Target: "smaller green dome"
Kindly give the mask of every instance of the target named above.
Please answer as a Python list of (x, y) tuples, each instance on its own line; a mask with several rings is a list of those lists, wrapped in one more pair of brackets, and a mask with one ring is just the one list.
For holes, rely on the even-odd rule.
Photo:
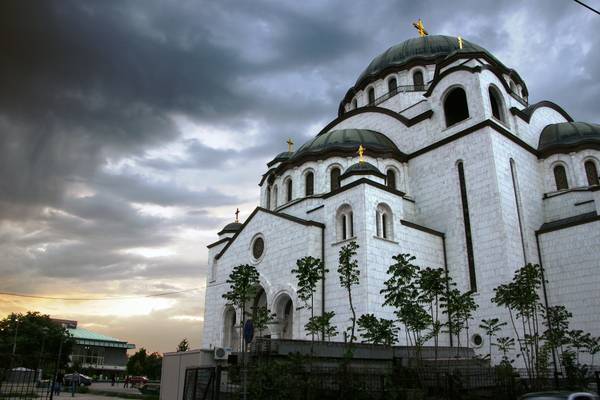
[(565, 122), (547, 125), (542, 131), (539, 139), (538, 150), (545, 155), (567, 151), (572, 151), (578, 148), (592, 147), (600, 149), (600, 125), (591, 123), (579, 122)]
[(354, 175), (372, 175), (380, 177), (385, 179), (385, 176), (377, 167), (370, 163), (366, 162), (361, 162), (363, 163), (357, 162), (359, 163), (354, 164), (347, 169), (340, 177), (341, 181), (347, 177)]
[(277, 162), (281, 162), (286, 160), (290, 158), (294, 153), (292, 152), (281, 152), (283, 153), (279, 153), (274, 159), (270, 161), (267, 165), (269, 167), (277, 163)]
[(242, 224), (238, 222), (233, 222), (228, 224), (217, 234), (219, 235), (227, 233), (236, 233), (241, 230)]
[(386, 136), (382, 133), (367, 129), (341, 129), (323, 133), (312, 139), (300, 147), (290, 160), (295, 160), (310, 156), (332, 152), (341, 152), (345, 155), (354, 155), (361, 144), (366, 148), (366, 154), (374, 154), (378, 155), (398, 158), (404, 156), (393, 142)]

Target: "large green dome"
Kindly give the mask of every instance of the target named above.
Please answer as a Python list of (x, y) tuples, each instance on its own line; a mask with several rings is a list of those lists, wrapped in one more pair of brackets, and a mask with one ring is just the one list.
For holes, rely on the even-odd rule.
[(300, 147), (290, 159), (292, 161), (312, 156), (321, 155), (327, 153), (343, 153), (344, 156), (355, 154), (358, 148), (361, 143), (366, 149), (366, 154), (370, 154), (397, 158), (404, 156), (397, 147), (388, 137), (381, 133), (367, 129), (342, 129), (340, 130), (334, 130), (320, 134)]
[(428, 36), (413, 38), (391, 47), (373, 59), (366, 69), (362, 72), (357, 81), (356, 86), (364, 79), (377, 75), (387, 68), (400, 66), (416, 59), (423, 59), (432, 60), (450, 55), (456, 52), (472, 53), (473, 52), (483, 52), (499, 63), (500, 63), (492, 54), (482, 47), (462, 38), (463, 48), (460, 49), (458, 38), (449, 36), (437, 35)]
[(546, 155), (564, 151), (572, 151), (578, 148), (592, 147), (593, 148), (600, 148), (600, 125), (591, 123), (579, 122), (564, 122), (562, 123), (550, 124), (543, 129), (540, 135), (538, 147), (539, 151)]

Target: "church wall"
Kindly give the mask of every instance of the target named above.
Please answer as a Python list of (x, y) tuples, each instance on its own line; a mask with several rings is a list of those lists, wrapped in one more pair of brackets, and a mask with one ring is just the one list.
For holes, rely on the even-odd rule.
[(587, 191), (569, 191), (549, 198), (545, 198), (544, 200), (545, 222), (550, 222), (562, 219), (596, 211), (596, 206), (593, 200), (593, 192)]
[(553, 154), (543, 160), (543, 166), (545, 179), (544, 181), (546, 193), (556, 192), (556, 186), (553, 169), (557, 164), (562, 164), (565, 168), (567, 173), (569, 188), (584, 187), (588, 186), (587, 178), (584, 165), (585, 161), (590, 159), (595, 161), (598, 170), (600, 173), (600, 151), (591, 149), (587, 149), (567, 154)]
[(593, 222), (551, 232), (540, 235), (540, 246), (547, 285), (548, 298), (550, 305), (565, 305), (573, 315), (570, 328), (582, 330), (596, 336), (600, 335), (600, 315), (598, 311), (600, 307), (600, 298), (597, 294), (600, 283), (600, 259), (597, 254), (600, 247), (600, 221)]
[[(564, 122), (566, 122), (566, 119), (556, 111), (547, 107), (539, 107), (533, 114), (529, 122), (526, 122), (516, 115), (512, 117), (514, 122), (514, 126), (516, 129), (517, 135), (527, 143), (534, 148), (538, 148), (540, 134), (544, 127), (550, 124)], [(517, 109), (523, 109), (523, 106), (519, 105), (518, 104)]]
[[(304, 325), (308, 318), (308, 310), (297, 310), (300, 305), (297, 301), (295, 279), (291, 271), (297, 259), (306, 256), (321, 257), (321, 228), (310, 226), (306, 226), (275, 216), (262, 212), (258, 212), (218, 261), (216, 281), (208, 284), (206, 293), (203, 347), (221, 346), (223, 337), (224, 315), (226, 303), (221, 295), (229, 290), (229, 285), (225, 282), (233, 267), (242, 264), (254, 264), (261, 276), (261, 284), (266, 293), (268, 306), (274, 311), (274, 301), (280, 293), (285, 292), (291, 297), (294, 307), (294, 321), (293, 332), (294, 338), (304, 338)], [(255, 262), (251, 255), (251, 246), (252, 240), (258, 232), (263, 235), (265, 243), (264, 255), (260, 262)], [(320, 292), (315, 300), (320, 304)]]

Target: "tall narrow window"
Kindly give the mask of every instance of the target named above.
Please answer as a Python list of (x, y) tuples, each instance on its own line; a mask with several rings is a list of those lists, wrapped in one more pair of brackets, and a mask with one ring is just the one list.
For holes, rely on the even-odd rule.
[(391, 208), (386, 204), (382, 203), (377, 206), (376, 213), (376, 232), (378, 237), (388, 239), (393, 239), (393, 220)]
[(584, 163), (588, 184), (589, 185), (600, 185), (598, 172), (596, 166), (594, 162), (590, 160), (589, 160)]
[(314, 176), (313, 172), (308, 172), (305, 177), (305, 196), (309, 196), (314, 194)]
[(375, 101), (375, 92), (374, 88), (371, 87), (368, 91), (368, 101), (369, 105), (373, 105), (373, 104)]
[(416, 71), (413, 75), (413, 82), (414, 88), (416, 91), (420, 91), (425, 90), (424, 86), (424, 82), (423, 73), (420, 71)]
[(272, 197), (273, 209), (277, 208), (278, 204), (278, 189), (276, 184), (273, 188), (273, 193)]
[(332, 191), (338, 189), (340, 186), (340, 176), (341, 172), (339, 168), (335, 167), (331, 169), (330, 176), (330, 190)]
[(347, 219), (345, 214), (341, 216), (341, 223), (342, 235), (341, 239), (344, 240), (345, 240), (348, 238), (347, 233)]
[(354, 237), (353, 222), (353, 213), (351, 210), (349, 213), (349, 228), (348, 230), (350, 234), (350, 237)]
[(553, 170), (555, 179), (556, 189), (557, 190), (562, 190), (567, 189), (569, 188), (567, 176), (565, 168), (561, 165), (557, 165)]
[(446, 122), (447, 127), (469, 118), (469, 115), (466, 94), (462, 88), (457, 87), (457, 88), (452, 89), (450, 93), (446, 96), (444, 103), (444, 110)]
[(352, 101), (352, 109), (357, 109), (357, 101), (358, 100), (354, 99)]
[(397, 186), (396, 185), (396, 176), (395, 172), (391, 169), (388, 169), (386, 178), (386, 182), (388, 187), (395, 190)]
[(488, 91), (489, 93), (490, 103), (493, 117), (501, 121), (505, 122), (503, 111), (501, 98), (499, 93), (494, 87), (490, 86)]
[(292, 179), (288, 179), (286, 183), (286, 201), (288, 202), (292, 200), (293, 196), (292, 187), (293, 189), (293, 184)]
[(392, 95), (396, 94), (397, 90), (397, 80), (394, 78), (392, 78), (388, 80), (388, 92)]
[(463, 216), (463, 220), (464, 224), (468, 266), (469, 273), (470, 289), (473, 291), (477, 291), (477, 287), (475, 269), (473, 248), (472, 241), (472, 237), (470, 221), (468, 205), (467, 192), (463, 163), (459, 162), (457, 166), (459, 178)]
[(379, 238), (381, 235), (381, 222), (380, 224), (381, 219), (381, 215), (379, 211), (376, 211), (375, 217), (376, 217), (375, 221), (376, 225), (376, 234)]
[(354, 236), (353, 225), (353, 218), (352, 209), (349, 204), (344, 204), (337, 209), (336, 216), (336, 236), (338, 241), (346, 240), (351, 238)]
[(272, 189), (271, 186), (268, 186), (266, 190), (266, 208), (270, 210), (271, 208), (271, 193)]
[(385, 213), (384, 212), (381, 216), (381, 227), (382, 237), (384, 238), (388, 238), (387, 227), (387, 220), (386, 222), (387, 217)]

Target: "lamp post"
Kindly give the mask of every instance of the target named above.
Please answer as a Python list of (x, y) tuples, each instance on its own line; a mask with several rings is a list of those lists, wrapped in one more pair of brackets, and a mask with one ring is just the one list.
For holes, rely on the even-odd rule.
[(42, 378), (41, 367), (44, 350), (46, 336), (47, 336), (49, 329), (48, 327), (44, 327), (40, 330), (42, 330), (43, 337), (42, 335), (42, 341), (40, 353), (37, 370), (39, 371), (40, 377), (40, 381)]
[(20, 321), (18, 316), (16, 316), (14, 322), (15, 320), (15, 329), (13, 343), (12, 351), (12, 355), (14, 358), (16, 351), (16, 344), (18, 332), (19, 323)]

